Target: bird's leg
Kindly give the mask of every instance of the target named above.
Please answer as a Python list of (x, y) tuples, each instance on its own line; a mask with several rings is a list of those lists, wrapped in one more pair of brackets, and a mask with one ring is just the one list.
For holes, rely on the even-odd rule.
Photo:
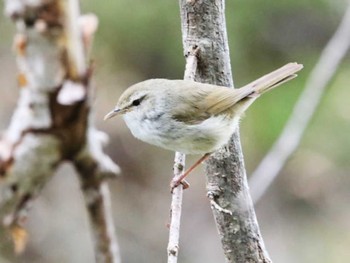
[(209, 157), (211, 153), (206, 153), (199, 159), (188, 169), (180, 176), (178, 178), (174, 178), (170, 183), (171, 191), (180, 184), (183, 184), (183, 188), (185, 189), (189, 187), (189, 185), (186, 180), (183, 179), (188, 176), (194, 169)]

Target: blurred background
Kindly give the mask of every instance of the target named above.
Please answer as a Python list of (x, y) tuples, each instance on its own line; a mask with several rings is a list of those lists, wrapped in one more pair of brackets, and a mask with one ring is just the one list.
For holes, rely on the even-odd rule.
[[(170, 204), (169, 183), (171, 179), (174, 154), (143, 143), (133, 138), (121, 118), (103, 123), (102, 117), (113, 108), (119, 96), (129, 85), (150, 78), (158, 77), (175, 79), (183, 77), (184, 66), (178, 1), (155, 0), (151, 1), (128, 0), (103, 1), (83, 0), (82, 11), (96, 13), (100, 20), (92, 54), (95, 65), (94, 83), (96, 87), (95, 110), (95, 122), (98, 128), (108, 133), (111, 139), (107, 151), (123, 170), (122, 178), (109, 182), (113, 200), (113, 212), (123, 263), (148, 262), (165, 262), (168, 233), (169, 208)], [(256, 206), (257, 217), (268, 250), (274, 262), (293, 263), (319, 262), (324, 263), (348, 262), (350, 258), (350, 161), (350, 101), (350, 59), (348, 55), (341, 65), (305, 135), (300, 146), (267, 193)], [(305, 66), (299, 77), (260, 99), (247, 113), (241, 124), (242, 143), (248, 175), (252, 173), (281, 131), (302, 89), (323, 48), (339, 24), (347, 3), (339, 0), (300, 0), (266, 1), (237, 0), (227, 1), (226, 14), (232, 66), (235, 85), (239, 87), (268, 72), (288, 62), (297, 61)], [(34, 203), (28, 220), (29, 242), (26, 252), (15, 259), (5, 260), (6, 256), (0, 257), (0, 262), (94, 263), (88, 222), (78, 181), (71, 166), (67, 164), (62, 166)], [(203, 263), (224, 262), (219, 239), (206, 195), (204, 171), (200, 168), (190, 176), (191, 189), (185, 191), (180, 238), (180, 262)], [(0, 15), (0, 129), (5, 130), (9, 123), (18, 95), (15, 58), (11, 51), (14, 26), (6, 17)], [(187, 164), (194, 162), (199, 156), (187, 158)]]

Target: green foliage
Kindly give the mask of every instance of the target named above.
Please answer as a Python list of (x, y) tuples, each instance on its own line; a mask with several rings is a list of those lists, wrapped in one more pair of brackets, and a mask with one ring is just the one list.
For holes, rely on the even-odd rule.
[(182, 53), (182, 45), (180, 23), (178, 5), (176, 1), (160, 1), (158, 0), (151, 3), (142, 1), (112, 1), (108, 2), (88, 1), (84, 4), (85, 9), (90, 10), (97, 14), (100, 20), (100, 26), (97, 38), (97, 48), (107, 49), (114, 64), (119, 68), (134, 70), (141, 72), (148, 78), (153, 77), (182, 78), (184, 63)]

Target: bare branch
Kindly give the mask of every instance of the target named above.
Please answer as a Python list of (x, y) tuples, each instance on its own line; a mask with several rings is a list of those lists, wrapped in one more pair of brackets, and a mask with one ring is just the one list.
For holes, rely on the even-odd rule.
[(255, 204), (261, 198), (277, 176), (286, 163), (288, 159), (298, 146), (305, 131), (320, 102), (323, 95), (329, 83), (334, 76), (342, 60), (345, 56), (350, 46), (350, 3), (345, 14), (337, 30), (324, 49), (314, 69), (313, 69), (307, 82), (305, 88), (296, 104), (288, 121), (279, 137), (253, 173), (250, 180), (250, 187), (254, 202)]
[[(248, 188), (239, 136), (238, 131), (233, 136), (229, 144), (213, 154), (209, 159), (206, 166), (207, 184), (207, 192), (221, 240), (227, 262), (271, 262), (265, 247), (259, 229)], [(198, 65), (196, 71), (195, 80), (199, 82), (215, 84), (223, 86), (233, 87), (225, 20), (224, 11), (224, 0), (218, 1), (208, 1), (180, 0), (183, 42), (185, 53), (192, 47), (198, 47)]]
[[(104, 133), (98, 131), (90, 125), (87, 126), (87, 139), (86, 144), (76, 156), (73, 162), (80, 176), (82, 188), (86, 203), (86, 205), (92, 226), (93, 235), (92, 235), (95, 246), (95, 252), (96, 262), (111, 263), (117, 263), (121, 262), (111, 210), (109, 189), (105, 179), (119, 173), (119, 167), (115, 165), (109, 157), (103, 153), (102, 146), (106, 143), (107, 137)], [(97, 25), (94, 26), (93, 17), (79, 18), (80, 11), (78, 0), (68, 0), (68, 5), (64, 5), (67, 9), (67, 23), (68, 52), (70, 60), (70, 77), (74, 79), (79, 79), (86, 73), (87, 69), (84, 48), (88, 51), (90, 47), (84, 45), (91, 45), (93, 41), (86, 41), (93, 38)], [(95, 24), (97, 24), (97, 18), (95, 17)]]
[(90, 127), (89, 131), (88, 140), (85, 147), (77, 155), (73, 163), (80, 177), (84, 197), (88, 213), (92, 227), (92, 237), (95, 249), (96, 262), (107, 263), (117, 263), (121, 262), (120, 254), (113, 222), (109, 189), (105, 179), (114, 177), (120, 170), (107, 155), (102, 154), (102, 147), (100, 147), (106, 143), (107, 136), (105, 134)]
[[(167, 249), (168, 255), (168, 263), (176, 263), (178, 258), (179, 246), (180, 224), (182, 206), (183, 186), (181, 183), (180, 185), (174, 188), (172, 192), (172, 198), (170, 214), (169, 237), (168, 245)], [(184, 169), (185, 161), (185, 154), (177, 152), (175, 153), (174, 168), (174, 179), (179, 177), (183, 173)]]
[[(176, 263), (178, 258), (179, 242), (180, 222), (182, 205), (183, 185), (181, 184), (173, 189), (172, 196), (172, 200), (170, 214), (169, 239), (167, 251), (168, 251), (168, 263)], [(184, 76), (184, 80), (194, 80), (197, 68), (197, 55), (199, 50), (197, 46), (193, 46), (186, 54), (186, 66)], [(178, 179), (184, 171), (185, 165), (185, 154), (178, 152), (175, 153), (174, 168), (174, 180)]]

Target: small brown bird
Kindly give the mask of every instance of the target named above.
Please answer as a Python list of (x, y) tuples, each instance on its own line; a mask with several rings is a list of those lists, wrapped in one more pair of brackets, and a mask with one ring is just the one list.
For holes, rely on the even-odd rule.
[(297, 72), (303, 68), (302, 64), (290, 63), (241, 88), (236, 89), (184, 80), (152, 79), (138, 83), (128, 88), (120, 97), (114, 110), (108, 113), (104, 118), (106, 120), (117, 115), (123, 115), (124, 119), (132, 134), (137, 138), (143, 141), (169, 150), (181, 152), (187, 154), (205, 154), (202, 158), (198, 161), (176, 181), (172, 182), (172, 187), (177, 186), (191, 170), (207, 157), (211, 153), (226, 144), (236, 129), (240, 118), (245, 110), (262, 94), (295, 77)]

